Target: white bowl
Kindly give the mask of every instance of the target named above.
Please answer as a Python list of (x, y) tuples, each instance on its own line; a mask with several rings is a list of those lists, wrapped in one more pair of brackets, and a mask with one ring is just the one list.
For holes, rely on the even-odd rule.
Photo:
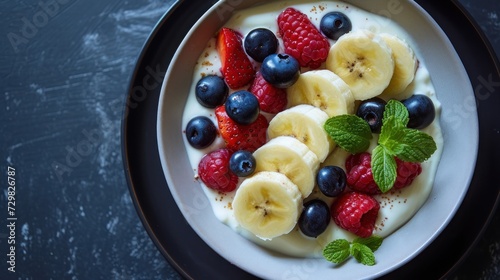
[[(438, 98), (442, 105), (441, 124), (444, 141), (444, 148), (432, 191), (426, 202), (410, 221), (388, 237), (376, 253), (377, 264), (371, 267), (361, 265), (354, 261), (349, 261), (338, 267), (322, 259), (293, 258), (271, 252), (242, 237), (216, 218), (206, 197), (198, 182), (193, 179), (193, 172), (184, 146), (182, 121), (183, 111), (193, 80), (193, 69), (207, 42), (231, 15), (233, 11), (251, 6), (263, 1), (219, 1), (195, 24), (179, 47), (166, 74), (161, 93), (158, 112), (157, 132), (160, 158), (168, 186), (179, 208), (190, 225), (207, 244), (228, 261), (259, 277), (267, 279), (329, 279), (333, 277), (343, 279), (359, 279), (379, 277), (403, 265), (412, 259), (436, 238), (448, 224), (462, 202), (472, 177), (477, 156), (478, 136), (478, 123), (473, 90), (460, 59), (445, 34), (428, 14), (413, 1), (398, 1), (398, 13), (390, 13), (395, 2), (391, 0), (370, 1), (356, 0), (344, 1), (360, 8), (383, 15), (388, 15), (410, 34), (425, 62), (431, 76)], [(466, 108), (466, 111), (457, 111), (457, 108)]]

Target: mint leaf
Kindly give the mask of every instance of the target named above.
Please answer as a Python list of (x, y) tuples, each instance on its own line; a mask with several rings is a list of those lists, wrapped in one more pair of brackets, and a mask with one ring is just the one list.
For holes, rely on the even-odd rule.
[(373, 177), (375, 182), (381, 191), (384, 193), (390, 190), (393, 186), (397, 176), (397, 166), (396, 162), (394, 158), (388, 150), (382, 145), (378, 145), (372, 152), (371, 164)]
[(402, 141), (404, 137), (406, 126), (402, 124), (400, 120), (399, 120), (394, 116), (388, 116), (383, 119), (384, 121), (379, 138), (379, 144), (386, 146), (387, 148), (390, 147), (392, 143), (398, 143)]
[(352, 154), (360, 153), (365, 151), (369, 148), (372, 137), (372, 134), (368, 123), (361, 118), (355, 115), (339, 115), (331, 118), (327, 120), (324, 126), (326, 131), (338, 146)]
[(408, 128), (409, 114), (404, 104), (396, 100), (390, 100), (386, 105), (383, 118), (383, 123), (377, 146), (372, 153), (372, 169), (374, 180), (382, 192), (386, 192), (391, 189), (397, 176), (396, 170), (397, 166), (394, 157), (397, 157), (402, 160), (408, 162), (422, 162), (426, 160), (436, 151), (437, 147), (435, 142), (431, 136), (419, 130)]
[(372, 250), (367, 246), (363, 244), (359, 243), (353, 243), (351, 246), (351, 255), (359, 262), (365, 265), (371, 266), (375, 265), (375, 256)]
[(396, 100), (391, 100), (386, 104), (383, 119), (383, 124), (379, 138), (379, 144), (385, 147), (387, 152), (399, 158), (404, 161), (411, 162), (422, 162), (428, 159), (437, 149), (436, 144), (431, 136), (426, 134), (420, 130), (407, 128), (407, 126), (409, 119), (409, 114), (404, 104)]
[(376, 236), (371, 236), (367, 238), (358, 238), (354, 239), (352, 243), (344, 239), (338, 239), (331, 242), (325, 247), (323, 251), (323, 255), (325, 259), (331, 262), (339, 264), (345, 261), (351, 255), (360, 263), (371, 266), (375, 265), (375, 257), (374, 252), (382, 245), (383, 238)]
[(385, 108), (383, 118), (383, 125), (386, 125), (385, 124), (384, 120), (388, 120), (389, 117), (394, 117), (402, 126), (406, 127), (409, 121), (409, 113), (407, 109), (404, 105), (404, 104), (399, 101), (395, 100), (389, 100), (386, 105)]
[(325, 259), (331, 262), (339, 264), (340, 263), (344, 262), (350, 255), (350, 242), (344, 239), (338, 239), (331, 242), (325, 247), (323, 251), (323, 255)]
[(407, 128), (402, 131), (404, 131), (402, 139), (398, 141), (386, 143), (385, 146), (394, 153), (394, 155), (404, 161), (411, 162), (422, 162), (430, 158), (437, 148), (436, 144), (431, 136), (421, 131), (414, 129), (409, 129)]
[(365, 245), (369, 248), (374, 252), (380, 247), (383, 241), (383, 238), (375, 235), (373, 235), (367, 238), (361, 238), (359, 237), (354, 240), (353, 239), (353, 243), (357, 243)]

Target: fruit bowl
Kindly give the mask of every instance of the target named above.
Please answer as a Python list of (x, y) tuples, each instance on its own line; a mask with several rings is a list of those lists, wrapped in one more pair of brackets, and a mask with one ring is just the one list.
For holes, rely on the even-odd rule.
[(349, 261), (341, 266), (336, 266), (322, 259), (289, 257), (272, 252), (248, 240), (235, 232), (216, 218), (208, 200), (198, 182), (193, 177), (192, 168), (185, 149), (182, 121), (184, 109), (193, 80), (193, 67), (207, 43), (229, 18), (234, 11), (254, 5), (262, 1), (221, 1), (214, 5), (193, 27), (179, 47), (166, 74), (161, 93), (158, 112), (157, 132), (160, 157), (165, 177), (171, 192), (179, 208), (190, 225), (203, 240), (220, 255), (237, 266), (261, 278), (272, 279), (294, 277), (308, 279), (337, 277), (342, 278), (374, 278), (385, 274), (408, 262), (434, 240), (446, 226), (460, 205), (469, 185), (474, 168), (477, 154), (478, 129), (475, 105), (467, 111), (468, 116), (464, 118), (455, 108), (464, 106), (464, 100), (473, 100), (473, 91), (466, 73), (457, 54), (444, 34), (433, 20), (414, 2), (402, 3), (395, 9), (393, 1), (346, 1), (351, 4), (368, 11), (377, 11), (379, 14), (389, 16), (398, 23), (410, 34), (425, 62), (442, 106), (441, 123), (444, 140), (444, 147), (431, 194), (424, 205), (411, 220), (384, 240), (384, 244), (376, 253), (377, 262), (376, 266), (363, 266), (353, 261)]

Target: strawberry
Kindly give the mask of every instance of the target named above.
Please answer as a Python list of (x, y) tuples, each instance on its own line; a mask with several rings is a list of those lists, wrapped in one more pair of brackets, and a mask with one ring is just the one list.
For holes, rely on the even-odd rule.
[(269, 125), (267, 119), (260, 113), (256, 121), (248, 125), (238, 124), (230, 118), (225, 110), (225, 106), (220, 106), (216, 108), (215, 112), (218, 123), (219, 131), (221, 136), (224, 140), (227, 148), (235, 151), (238, 150), (246, 150), (252, 152), (261, 146), (266, 142), (266, 133), (268, 125)]
[(250, 83), (255, 75), (255, 70), (250, 60), (244, 51), (240, 34), (229, 28), (224, 27), (220, 31), (217, 38), (217, 48), (221, 61), (221, 72), (226, 82), (231, 89), (238, 89)]
[(259, 102), (260, 109), (264, 112), (276, 114), (284, 110), (287, 104), (287, 93), (285, 89), (275, 87), (267, 82), (262, 76), (260, 72), (258, 72), (251, 87), (249, 91), (253, 93), (257, 98)]
[(278, 21), (279, 33), (283, 40), (286, 53), (297, 59), (302, 67), (309, 67), (313, 69), (318, 68), (327, 58), (330, 48), (330, 44), (327, 38), (325, 38), (309, 19), (307, 15), (291, 7), (283, 11), (278, 17)]

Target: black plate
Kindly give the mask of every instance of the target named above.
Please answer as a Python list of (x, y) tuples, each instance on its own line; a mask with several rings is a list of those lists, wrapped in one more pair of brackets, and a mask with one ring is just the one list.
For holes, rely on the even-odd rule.
[[(162, 78), (177, 47), (196, 20), (217, 1), (202, 0), (190, 1), (176, 1), (154, 29), (139, 58), (130, 86), (124, 116), (122, 131), (124, 165), (131, 195), (139, 215), (148, 233), (158, 248), (165, 257), (184, 277), (192, 279), (255, 279), (255, 277), (243, 271), (221, 257), (203, 242), (184, 219), (171, 195), (164, 177), (157, 148), (156, 131), (156, 119)], [(500, 158), (500, 139), (498, 118), (494, 117), (500, 104), (499, 86), (492, 83), (500, 81), (499, 64), (484, 36), (471, 17), (457, 2), (449, 1), (416, 0), (435, 19), (451, 40), (465, 66), (475, 90), (478, 107), (480, 133), (479, 156), (471, 186), (460, 208), (448, 226), (439, 237), (420, 254), (407, 264), (383, 277), (383, 279), (400, 279), (410, 277), (414, 279), (436, 279), (447, 275), (454, 270), (473, 247), (483, 232), (497, 206), (499, 200), (499, 188), (494, 174), (500, 170), (500, 164), (496, 159)]]

